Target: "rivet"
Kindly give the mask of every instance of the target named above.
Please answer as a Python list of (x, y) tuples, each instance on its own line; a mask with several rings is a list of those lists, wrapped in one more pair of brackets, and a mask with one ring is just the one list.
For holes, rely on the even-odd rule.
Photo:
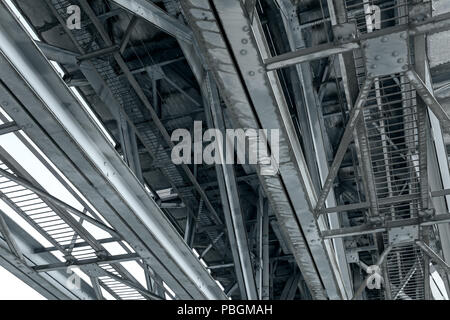
[(248, 40), (247, 39), (243, 39), (241, 40), (242, 44), (247, 44), (248, 42)]
[(241, 55), (246, 55), (247, 54), (247, 50), (243, 49), (240, 51)]
[(381, 56), (380, 55), (376, 55), (375, 58), (375, 60), (380, 60), (381, 58)]
[(400, 54), (396, 51), (395, 51), (391, 54), (395, 57), (396, 57)]
[(388, 41), (388, 37), (384, 37), (380, 40), (383, 42), (387, 42)]
[(396, 61), (399, 63), (403, 63), (404, 61), (404, 59), (402, 58), (400, 58)]
[(244, 26), (243, 29), (244, 32), (248, 32), (249, 31), (249, 27), (248, 26)]
[(377, 65), (376, 64), (372, 64), (371, 67), (371, 69), (376, 69), (377, 67)]
[(255, 74), (255, 72), (254, 71), (250, 71), (249, 74), (250, 76), (254, 76)]
[(406, 66), (405, 64), (402, 68), (403, 70), (407, 70), (408, 68), (407, 64)]

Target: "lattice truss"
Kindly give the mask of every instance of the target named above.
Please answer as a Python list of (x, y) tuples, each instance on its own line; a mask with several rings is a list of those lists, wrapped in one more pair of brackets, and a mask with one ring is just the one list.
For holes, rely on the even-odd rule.
[[(89, 278), (98, 298), (103, 298), (102, 288), (116, 299), (146, 300), (151, 299), (163, 299), (165, 290), (162, 283), (156, 281), (153, 273), (140, 259), (126, 242), (114, 230), (107, 226), (95, 211), (53, 170), (51, 171), (79, 202), (83, 209), (77, 209), (48, 194), (6, 151), (2, 149), (0, 159), (0, 199), (18, 215), (37, 231), (52, 246), (41, 249), (34, 253), (51, 252), (62, 262), (47, 265), (29, 266), (38, 273), (62, 270), (77, 269)], [(146, 275), (148, 287), (140, 283), (120, 262), (135, 261)], [(0, 234), (18, 258), (24, 260), (23, 256), (10, 234), (7, 224), (3, 223)], [(118, 255), (111, 255), (105, 247), (104, 244), (116, 244), (126, 253)], [(0, 210), (0, 217), (4, 221), (6, 214)], [(105, 237), (100, 231), (105, 231), (110, 234)]]

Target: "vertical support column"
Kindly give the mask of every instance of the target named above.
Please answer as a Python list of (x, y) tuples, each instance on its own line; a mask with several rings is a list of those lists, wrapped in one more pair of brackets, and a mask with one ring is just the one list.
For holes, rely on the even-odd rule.
[[(422, 175), (421, 178), (421, 189), (423, 196), (426, 188), (428, 201), (429, 192), (445, 189), (450, 187), (450, 174), (442, 134), (442, 129), (439, 121), (433, 113), (426, 110), (424, 105), (422, 113), (429, 115), (422, 120), (429, 134), (425, 135), (428, 146), (425, 150), (425, 155), (418, 155), (426, 158), (426, 175), (427, 181), (422, 181)], [(419, 35), (414, 38), (415, 68), (416, 73), (423, 81), (430, 91), (433, 92), (431, 82), (431, 77), (427, 60), (426, 51), (427, 39), (425, 35)], [(450, 226), (447, 224), (437, 224), (443, 257), (446, 263), (450, 263)], [(450, 196), (446, 197), (436, 197), (432, 199), (432, 205), (437, 213), (446, 213), (450, 204)], [(447, 274), (443, 279), (447, 291), (450, 286), (450, 282)], [(425, 275), (426, 280), (425, 289), (429, 286), (429, 275)], [(418, 107), (420, 107), (419, 103), (422, 99), (418, 98)]]
[[(239, 287), (242, 299), (257, 300), (258, 298), (255, 279), (248, 244), (246, 227), (241, 209), (235, 176), (233, 166), (225, 163), (225, 156), (224, 152), (223, 141), (217, 141), (216, 151), (220, 152), (221, 164), (216, 164), (216, 170), (228, 234), (229, 238)], [(207, 106), (206, 115), (209, 127), (217, 129), (221, 131), (225, 138), (225, 126), (218, 93), (210, 74), (207, 72), (204, 83), (207, 88), (208, 96), (208, 101), (205, 101), (205, 106)]]
[[(428, 112), (427, 107), (422, 99), (420, 99), (416, 94), (419, 131), (419, 152), (420, 174), (420, 189), (422, 200), (422, 210), (428, 209), (429, 203), (429, 191), (427, 167), (427, 154), (428, 136), (427, 131), (428, 124), (426, 119), (428, 119)], [(416, 72), (418, 72), (423, 79), (427, 75), (426, 68), (427, 70), (425, 53), (426, 43), (426, 36), (424, 35), (414, 37), (415, 59), (416, 59), (415, 64)]]
[(102, 300), (104, 299), (103, 296), (100, 285), (99, 281), (100, 280), (96, 277), (91, 276), (90, 278), (92, 285), (93, 288), (95, 293), (98, 300)]
[(270, 275), (269, 271), (269, 216), (268, 212), (269, 208), (268, 200), (264, 196), (262, 188), (259, 188), (259, 196), (257, 210), (257, 268), (256, 275), (258, 294), (261, 300), (269, 300), (269, 279)]

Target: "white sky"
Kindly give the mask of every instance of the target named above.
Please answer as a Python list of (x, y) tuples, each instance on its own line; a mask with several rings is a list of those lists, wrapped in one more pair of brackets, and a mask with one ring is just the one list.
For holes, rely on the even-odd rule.
[(10, 273), (7, 270), (0, 266), (0, 300), (46, 300), (45, 298), (33, 289)]

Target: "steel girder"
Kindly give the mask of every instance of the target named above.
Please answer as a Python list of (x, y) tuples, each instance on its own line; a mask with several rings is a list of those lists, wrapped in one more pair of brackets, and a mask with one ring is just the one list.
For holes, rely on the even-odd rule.
[(153, 200), (76, 100), (31, 39), (19, 25), (2, 3), (0, 7), (0, 23), (2, 29), (0, 47), (2, 54), (0, 58), (1, 70), (0, 77), (3, 83), (1, 94), (3, 107), (41, 149), (103, 216), (129, 243), (142, 258), (181, 299), (225, 299), (225, 295), (169, 222)]
[[(323, 185), (329, 172), (329, 167), (318, 113), (321, 109), (319, 105), (317, 94), (313, 86), (313, 81), (310, 63), (296, 64), (295, 69), (302, 88), (303, 100), (305, 103), (306, 121), (309, 126), (311, 134), (309, 135), (313, 145), (311, 149), (311, 155), (317, 165), (320, 178), (320, 185)], [(297, 13), (297, 9), (290, 0), (277, 0), (281, 9), (285, 14), (282, 15), (284, 25), (291, 50), (292, 51), (306, 47), (303, 37), (303, 33), (298, 31), (300, 27), (300, 21)], [(338, 240), (334, 242), (336, 258), (340, 268), (345, 288), (348, 297), (352, 297), (352, 282), (350, 278), (350, 270), (346, 258), (343, 240)], [(339, 217), (337, 211), (330, 211), (328, 217), (331, 229), (335, 229), (340, 227)], [(336, 201), (333, 189), (331, 190), (326, 200), (326, 204), (328, 208), (336, 207)]]
[[(426, 151), (429, 189), (431, 193), (445, 189), (450, 188), (450, 172), (448, 159), (445, 150), (445, 145), (443, 141), (443, 131), (449, 130), (448, 114), (442, 113), (442, 109), (436, 99), (432, 88), (431, 75), (428, 62), (426, 58), (426, 43), (427, 37), (424, 35), (416, 36), (415, 43), (416, 43), (415, 52), (416, 62), (415, 69), (417, 73), (411, 71), (409, 75), (418, 87), (418, 92), (422, 97), (423, 101), (429, 108), (428, 116), (426, 125), (428, 133), (427, 142), (429, 146)], [(440, 224), (437, 226), (441, 245), (442, 255), (446, 263), (450, 263), (450, 224)], [(448, 215), (448, 211), (450, 207), (450, 197), (446, 195), (432, 198), (431, 203), (436, 211), (436, 218), (442, 218)], [(447, 279), (443, 279), (447, 289), (450, 287), (450, 274), (447, 274)]]
[[(203, 58), (195, 47), (195, 39), (190, 39), (187, 42), (187, 37), (182, 35), (190, 34), (192, 37), (192, 32), (189, 27), (176, 20), (154, 5), (144, 1), (139, 0), (135, 3), (113, 0), (133, 14), (142, 18), (169, 34), (175, 37), (183, 51), (201, 89), (204, 100), (204, 104), (209, 107), (206, 111), (211, 127), (221, 128), (224, 129), (223, 116), (218, 114), (222, 112), (216, 86), (212, 78), (205, 69), (202, 62)], [(242, 299), (258, 300), (253, 268), (248, 247), (245, 223), (242, 216), (233, 168), (228, 165), (217, 165), (216, 170), (218, 176), (220, 193), (222, 198), (223, 207), (234, 263), (235, 270)]]
[[(232, 252), (237, 279), (241, 293), (241, 299), (256, 300), (260, 298), (257, 292), (254, 270), (250, 254), (248, 243), (246, 226), (240, 203), (235, 174), (233, 166), (229, 164), (225, 164), (225, 147), (221, 141), (216, 141), (222, 164), (216, 166), (216, 170), (226, 224)], [(211, 75), (207, 74), (204, 81), (208, 94), (206, 104), (209, 110), (206, 110), (206, 117), (209, 127), (219, 129), (224, 135), (226, 134), (225, 123), (223, 117), (223, 113), (217, 89)]]
[[(244, 128), (280, 128), (280, 167), (281, 175), (269, 176), (259, 176), (283, 231), (289, 235), (290, 244), (307, 283), (314, 297), (320, 299), (328, 297), (332, 299), (341, 299), (343, 294), (341, 280), (336, 281), (336, 276), (340, 277), (339, 273), (319, 235), (319, 228), (312, 212), (307, 194), (314, 194), (299, 144), (286, 110), (286, 105), (278, 106), (284, 99), (279, 84), (271, 83), (264, 72), (264, 66), (244, 10), (239, 1), (182, 1), (182, 7), (212, 70), (213, 70), (222, 95), (236, 120)], [(304, 227), (305, 235), (301, 234)], [(276, 76), (270, 80), (276, 81)], [(322, 287), (322, 280), (326, 288)], [(277, 90), (276, 95), (272, 90)]]
[(135, 0), (131, 1), (127, 0), (110, 0), (114, 3), (127, 10), (133, 14), (139, 16), (148, 21), (150, 21), (157, 27), (163, 31), (173, 36), (177, 39), (182, 40), (188, 43), (192, 43), (193, 39), (192, 32), (189, 28), (180, 21), (175, 18), (170, 16), (165, 12), (150, 1), (142, 0)]
[(268, 71), (274, 70), (309, 61), (316, 60), (338, 54), (343, 54), (354, 50), (360, 48), (360, 41), (371, 39), (395, 33), (403, 32), (407, 32), (411, 35), (431, 34), (449, 30), (450, 28), (450, 13), (445, 13), (420, 22), (412, 22), (409, 24), (404, 24), (386, 28), (369, 33), (360, 35), (349, 40), (340, 41), (339, 43), (329, 43), (308, 48), (298, 50), (266, 59), (265, 64)]

